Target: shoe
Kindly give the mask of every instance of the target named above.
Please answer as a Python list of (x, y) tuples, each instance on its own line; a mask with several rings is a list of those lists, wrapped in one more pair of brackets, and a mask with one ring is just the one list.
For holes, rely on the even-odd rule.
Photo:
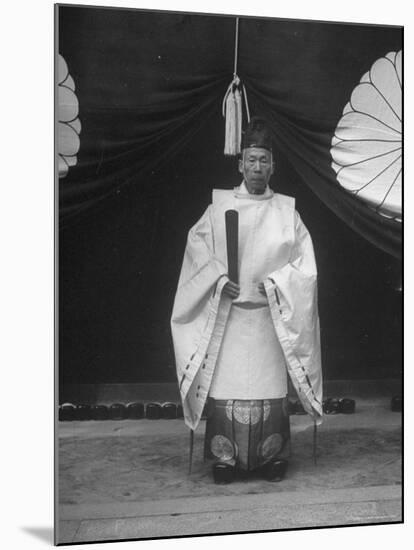
[(268, 481), (277, 482), (283, 480), (287, 471), (288, 463), (286, 460), (279, 459), (269, 462), (262, 466), (262, 477)]
[(213, 466), (213, 472), (214, 482), (217, 484), (227, 484), (232, 482), (234, 478), (234, 467), (230, 465), (222, 463), (218, 463)]

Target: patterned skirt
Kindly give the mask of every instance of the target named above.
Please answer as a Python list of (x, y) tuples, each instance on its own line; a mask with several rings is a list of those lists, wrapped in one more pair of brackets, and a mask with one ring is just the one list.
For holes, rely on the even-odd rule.
[(204, 450), (204, 457), (235, 466), (242, 470), (248, 471), (253, 470), (274, 459), (279, 458), (287, 459), (290, 454), (290, 428), (288, 410), (288, 399), (286, 397), (277, 399), (253, 400), (217, 400), (209, 398), (207, 404), (207, 417)]

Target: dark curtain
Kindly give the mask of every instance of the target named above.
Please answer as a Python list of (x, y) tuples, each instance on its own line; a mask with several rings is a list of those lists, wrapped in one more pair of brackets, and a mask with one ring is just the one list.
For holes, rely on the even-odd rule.
[[(336, 181), (336, 176), (331, 164), (330, 147), (335, 128), (354, 86), (377, 58), (401, 48), (401, 29), (333, 24), (255, 22), (247, 19), (244, 23), (245, 33), (256, 45), (253, 53), (243, 41), (241, 47), (241, 65), (246, 68), (246, 83), (257, 111), (264, 113), (271, 123), (277, 148), (288, 158), (300, 177), (325, 204), (348, 225), (373, 244), (396, 257), (401, 257), (401, 223), (381, 216), (343, 189)], [(256, 58), (261, 60), (260, 70), (252, 71)], [(275, 31), (279, 35), (275, 45)]]
[[(188, 231), (210, 203), (212, 188), (230, 188), (240, 183), (236, 159), (224, 157), (224, 123), (221, 112), (222, 99), (232, 78), (235, 18), (65, 6), (59, 9), (59, 48), (75, 81), (82, 127), (78, 164), (60, 181), (59, 284), (59, 384), (154, 382), (176, 381), (169, 321)], [(270, 183), (275, 191), (296, 197), (297, 208), (313, 238), (319, 273), (319, 299), (324, 372), (325, 379), (375, 379), (401, 374), (401, 294), (395, 291), (400, 263), (388, 252), (399, 253), (400, 228), (370, 211), (340, 188), (331, 169), (329, 149), (331, 136), (354, 86), (377, 58), (401, 48), (401, 28), (274, 20), (241, 18), (238, 73), (246, 84), (251, 113), (268, 116), (275, 131), (275, 173)]]
[[(78, 163), (60, 183), (60, 220), (63, 225), (82, 211), (116, 192), (125, 184), (138, 184), (153, 174), (194, 138), (207, 121), (215, 117), (219, 125), (221, 102), (232, 76), (233, 66), (235, 17), (208, 16), (121, 10), (61, 7), (59, 11), (60, 30), (59, 50), (66, 60), (77, 87), (82, 128)], [(402, 48), (402, 28), (245, 18), (240, 19), (238, 74), (246, 85), (251, 113), (265, 115), (271, 123), (277, 148), (289, 161), (305, 184), (338, 216), (352, 228), (376, 246), (396, 257), (401, 256), (401, 224), (382, 217), (346, 192), (337, 183), (331, 166), (330, 143), (336, 125), (355, 85), (377, 58)]]
[(232, 40), (233, 20), (229, 18), (217, 18), (170, 14), (166, 15), (147, 12), (63, 7), (60, 11), (60, 52), (65, 58), (76, 84), (79, 103), (79, 117), (82, 123), (81, 142), (78, 163), (60, 185), (60, 218), (63, 223), (84, 209), (116, 192), (122, 185), (137, 183), (148, 177), (185, 145), (211, 116), (226, 86), (227, 68), (232, 62)]

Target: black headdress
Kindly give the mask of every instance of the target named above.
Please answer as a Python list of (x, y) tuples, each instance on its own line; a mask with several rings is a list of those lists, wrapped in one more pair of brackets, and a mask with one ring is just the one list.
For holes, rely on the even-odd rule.
[(253, 147), (258, 147), (266, 149), (272, 152), (272, 138), (270, 130), (268, 125), (265, 119), (256, 115), (255, 117), (252, 117), (249, 123), (242, 136), (242, 149)]

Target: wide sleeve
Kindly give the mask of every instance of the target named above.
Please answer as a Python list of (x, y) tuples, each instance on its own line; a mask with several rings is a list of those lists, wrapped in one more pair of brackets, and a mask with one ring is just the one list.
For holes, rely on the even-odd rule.
[(187, 240), (183, 262), (174, 303), (172, 319), (175, 323), (184, 324), (191, 322), (199, 318), (200, 311), (211, 296), (214, 287), (220, 277), (226, 275), (227, 268), (214, 254), (214, 246), (211, 222), (211, 206), (209, 206), (199, 221), (190, 229)]
[(219, 308), (222, 288), (228, 280), (227, 274), (227, 267), (214, 255), (214, 239), (211, 220), (211, 205), (199, 221), (194, 225), (189, 232), (171, 319), (171, 326), (175, 355), (177, 375), (181, 396), (184, 406), (187, 410), (188, 424), (194, 426), (196, 422), (191, 403), (187, 406), (187, 396), (192, 383), (201, 365), (205, 360), (207, 350), (215, 324)]
[(302, 403), (306, 411), (319, 423), (322, 416), (322, 378), (319, 319), (318, 308), (317, 271), (312, 241), (309, 233), (297, 212), (295, 212), (295, 237), (289, 261), (286, 265), (268, 275), (265, 286), (275, 328), (285, 355), (288, 371)]

